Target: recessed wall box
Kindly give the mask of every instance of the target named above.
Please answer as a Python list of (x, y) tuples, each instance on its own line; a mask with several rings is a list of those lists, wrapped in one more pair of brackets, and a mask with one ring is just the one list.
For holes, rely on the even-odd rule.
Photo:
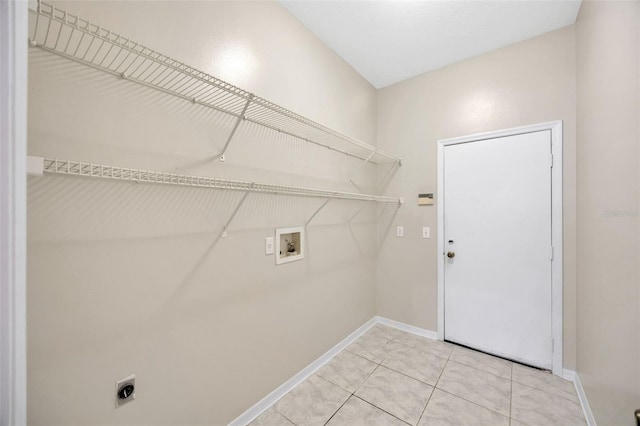
[(276, 229), (276, 236), (275, 240), (276, 246), (275, 250), (276, 264), (282, 264), (304, 259), (304, 227), (292, 227), (290, 228), (284, 228)]

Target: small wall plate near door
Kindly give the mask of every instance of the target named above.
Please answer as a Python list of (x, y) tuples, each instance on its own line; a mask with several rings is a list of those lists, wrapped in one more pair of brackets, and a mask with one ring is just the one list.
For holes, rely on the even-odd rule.
[(430, 227), (423, 227), (422, 230), (422, 238), (426, 239), (430, 239)]
[(135, 374), (134, 374), (120, 380), (116, 382), (116, 389), (115, 402), (116, 408), (129, 402), (135, 400)]

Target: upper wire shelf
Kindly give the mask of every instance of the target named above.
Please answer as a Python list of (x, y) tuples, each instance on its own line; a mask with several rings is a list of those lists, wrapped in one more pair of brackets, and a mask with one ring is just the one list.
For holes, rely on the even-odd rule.
[(97, 164), (75, 161), (36, 157), (30, 157), (38, 165), (37, 170), (32, 168), (31, 173), (37, 175), (44, 173), (81, 176), (87, 177), (100, 178), (139, 183), (147, 183), (230, 190), (244, 192), (250, 192), (276, 194), (295, 196), (364, 201), (372, 201), (386, 203), (401, 204), (403, 199), (384, 196), (290, 186), (200, 176), (177, 174), (173, 173)]
[(322, 125), (244, 90), (142, 45), (45, 2), (38, 1), (34, 28), (30, 40), (30, 45), (136, 83), (236, 117), (237, 121), (219, 156), (223, 156), (240, 122), (244, 120), (303, 140), (308, 142), (373, 164), (392, 163), (402, 164), (400, 159), (377, 148)]

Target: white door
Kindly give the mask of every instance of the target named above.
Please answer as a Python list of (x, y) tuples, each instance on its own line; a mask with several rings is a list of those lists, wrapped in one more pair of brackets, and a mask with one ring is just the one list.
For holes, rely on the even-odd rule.
[(444, 336), (447, 340), (538, 367), (550, 369), (552, 365), (552, 295), (551, 160), (551, 132), (547, 130), (444, 146), (444, 254)]

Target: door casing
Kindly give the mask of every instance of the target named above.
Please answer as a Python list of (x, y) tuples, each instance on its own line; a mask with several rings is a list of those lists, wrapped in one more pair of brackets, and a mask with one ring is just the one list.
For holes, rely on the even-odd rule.
[(543, 123), (440, 140), (438, 141), (437, 190), (437, 216), (438, 220), (437, 229), (438, 258), (437, 267), (438, 291), (438, 323), (437, 336), (439, 340), (444, 340), (444, 277), (445, 255), (444, 222), (444, 147), (451, 145), (478, 142), (489, 139), (547, 130), (551, 132), (552, 154), (553, 158), (551, 199), (552, 217), (552, 241), (553, 249), (552, 274), (552, 307), (552, 336), (553, 340), (552, 371), (554, 375), (563, 376), (563, 271), (562, 182), (562, 154), (563, 150), (562, 131), (562, 120)]

